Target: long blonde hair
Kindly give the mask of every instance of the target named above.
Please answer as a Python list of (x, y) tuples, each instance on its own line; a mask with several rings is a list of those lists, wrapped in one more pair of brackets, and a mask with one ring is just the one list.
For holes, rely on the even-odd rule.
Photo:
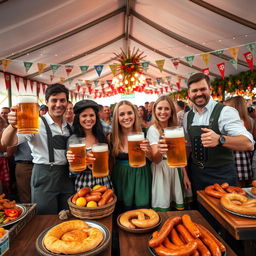
[(139, 123), (139, 119), (138, 115), (137, 110), (134, 105), (131, 102), (124, 100), (122, 101), (121, 101), (115, 106), (113, 114), (112, 127), (112, 153), (111, 151), (112, 156), (114, 156), (119, 155), (117, 154), (121, 152), (121, 150), (124, 146), (122, 143), (121, 137), (123, 136), (121, 124), (120, 126), (118, 118), (119, 116), (119, 107), (123, 105), (127, 105), (131, 107), (134, 113), (135, 118), (134, 123), (132, 129), (133, 132), (140, 132), (142, 131), (141, 126)]
[(169, 103), (171, 110), (171, 115), (168, 121), (168, 127), (173, 126), (179, 125), (178, 124), (177, 115), (174, 103), (173, 102), (169, 96), (163, 95), (156, 100), (156, 101), (153, 107), (152, 114), (152, 124), (155, 125), (161, 136), (163, 133), (162, 129), (165, 127), (162, 127), (160, 122), (155, 113), (156, 112), (156, 108), (159, 102), (163, 101), (167, 101)]
[(249, 132), (252, 132), (252, 126), (248, 113), (246, 105), (246, 103), (245, 99), (241, 96), (237, 96), (230, 98), (223, 103), (229, 106), (234, 107), (238, 112), (241, 120), (243, 120), (244, 124), (244, 125)]

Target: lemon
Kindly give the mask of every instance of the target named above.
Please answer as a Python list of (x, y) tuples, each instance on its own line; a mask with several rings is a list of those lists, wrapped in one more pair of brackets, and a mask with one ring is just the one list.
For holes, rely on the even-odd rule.
[(86, 206), (86, 202), (87, 203), (85, 198), (83, 197), (79, 197), (76, 201), (76, 205), (82, 207)]
[(97, 207), (97, 203), (94, 201), (90, 201), (87, 203), (87, 207)]
[(102, 187), (102, 185), (95, 185), (93, 188), (93, 190), (96, 190)]

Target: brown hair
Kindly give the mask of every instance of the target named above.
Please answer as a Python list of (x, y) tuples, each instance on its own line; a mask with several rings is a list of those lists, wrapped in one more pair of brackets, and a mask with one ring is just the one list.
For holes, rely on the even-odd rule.
[(241, 120), (243, 120), (244, 124), (244, 125), (249, 132), (252, 132), (252, 125), (247, 111), (246, 102), (242, 96), (236, 96), (226, 100), (224, 103), (229, 106), (234, 107), (238, 112)]
[(169, 103), (171, 110), (171, 116), (168, 121), (168, 127), (173, 126), (179, 125), (178, 124), (177, 116), (174, 104), (170, 97), (165, 95), (161, 95), (156, 101), (153, 107), (152, 114), (153, 119), (152, 120), (152, 124), (155, 125), (160, 134), (162, 135), (163, 133), (161, 125), (158, 119), (155, 114), (156, 108), (159, 102), (163, 101), (167, 101)]
[(203, 73), (196, 73), (189, 77), (187, 84), (189, 90), (191, 84), (194, 83), (198, 82), (204, 79), (205, 79), (209, 87), (211, 86), (210, 84), (210, 80), (209, 76), (208, 76)]
[(112, 129), (112, 153), (111, 151), (112, 156), (116, 156), (119, 152), (120, 153), (123, 147), (121, 138), (123, 135), (121, 126), (119, 123), (118, 116), (119, 118), (119, 107), (123, 105), (127, 105), (131, 107), (134, 113), (135, 117), (134, 123), (133, 126), (133, 132), (142, 132), (140, 123), (139, 125), (139, 120), (137, 110), (133, 104), (131, 102), (124, 100), (125, 101), (121, 101), (117, 104), (116, 105), (113, 112)]

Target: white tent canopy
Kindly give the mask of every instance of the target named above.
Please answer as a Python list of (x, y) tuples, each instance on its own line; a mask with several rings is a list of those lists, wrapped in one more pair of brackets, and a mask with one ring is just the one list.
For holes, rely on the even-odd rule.
[[(204, 1), (194, 0), (107, 0), (103, 1), (77, 0), (1, 0), (0, 5), (0, 59), (7, 59), (12, 61), (5, 71), (15, 75), (47, 84), (59, 82), (60, 78), (65, 78), (65, 85), (71, 90), (76, 90), (77, 82), (100, 80), (104, 81), (114, 78), (109, 65), (117, 63), (114, 53), (119, 53), (121, 47), (125, 51), (129, 49), (138, 48), (146, 54), (145, 61), (149, 61), (150, 65), (145, 75), (154, 80), (159, 77), (164, 78), (171, 75), (173, 85), (180, 77), (182, 89), (186, 87), (186, 80), (191, 72), (197, 72), (208, 66), (211, 78), (221, 78), (217, 64), (225, 62), (225, 76), (250, 70), (243, 54), (248, 51), (247, 47), (249, 43), (256, 42), (256, 1), (252, 0), (208, 0)], [(237, 69), (230, 63), (231, 55), (228, 49), (233, 47), (238, 47)], [(2, 64), (0, 75), (1, 96), (0, 103), (4, 102), (5, 84)], [(50, 78), (53, 73), (50, 67), (51, 63), (61, 65), (56, 72), (52, 82)], [(204, 53), (211, 53), (208, 65), (204, 64), (200, 55)], [(156, 64), (156, 60), (165, 60), (164, 69), (161, 73)], [(100, 78), (95, 71), (94, 65), (104, 64)], [(44, 72), (39, 75), (37, 63), (47, 64)], [(23, 62), (29, 62), (34, 63), (26, 74)], [(68, 77), (64, 65), (73, 65), (73, 70)], [(185, 59), (184, 56), (195, 56), (191, 67)], [(88, 73), (82, 74), (80, 68), (83, 64), (89, 66)], [(180, 58), (180, 63), (177, 69), (172, 63), (172, 58)], [(13, 94), (19, 94), (14, 81), (12, 81)], [(218, 56), (214, 51), (224, 49), (224, 55)], [(22, 80), (20, 86), (20, 91), (25, 90)], [(72, 84), (66, 78), (73, 78)], [(174, 86), (174, 90), (178, 89)]]

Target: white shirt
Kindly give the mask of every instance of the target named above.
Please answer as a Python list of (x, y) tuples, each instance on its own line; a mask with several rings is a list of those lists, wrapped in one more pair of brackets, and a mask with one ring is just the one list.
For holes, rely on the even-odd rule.
[(147, 133), (147, 138), (149, 141), (150, 145), (154, 145), (158, 144), (158, 142), (160, 138), (160, 134), (156, 127), (154, 126), (156, 125), (151, 125), (148, 130)]
[[(227, 106), (225, 106), (221, 111), (218, 121), (219, 131), (220, 129), (221, 134), (229, 136), (236, 136), (243, 135), (250, 139), (250, 140), (254, 145), (253, 135), (249, 132), (248, 132), (244, 125), (242, 120), (241, 120), (238, 112), (235, 108)], [(194, 107), (193, 106), (193, 111), (195, 114), (193, 119), (192, 126), (209, 125), (209, 120), (212, 112), (214, 108), (217, 103), (211, 97), (209, 101), (207, 104), (203, 109), (202, 113), (198, 113)], [(188, 139), (187, 132), (187, 118), (188, 112), (184, 115), (183, 126), (186, 134), (186, 138)]]
[[(20, 144), (24, 142), (24, 141), (28, 141), (28, 143), (31, 149), (33, 158), (33, 163), (38, 164), (49, 164), (49, 153), (47, 139), (47, 135), (46, 131), (45, 126), (40, 117), (40, 124), (39, 133), (29, 135), (17, 134), (18, 138), (18, 144)], [(51, 130), (52, 134), (52, 136), (59, 135), (69, 136), (70, 135), (69, 131), (67, 127), (67, 123), (63, 120), (61, 129), (53, 120), (50, 116), (48, 112), (44, 115), (44, 116)], [(64, 150), (54, 149), (54, 160), (55, 160), (54, 164), (57, 165), (63, 165), (67, 164), (66, 154), (66, 150)]]

